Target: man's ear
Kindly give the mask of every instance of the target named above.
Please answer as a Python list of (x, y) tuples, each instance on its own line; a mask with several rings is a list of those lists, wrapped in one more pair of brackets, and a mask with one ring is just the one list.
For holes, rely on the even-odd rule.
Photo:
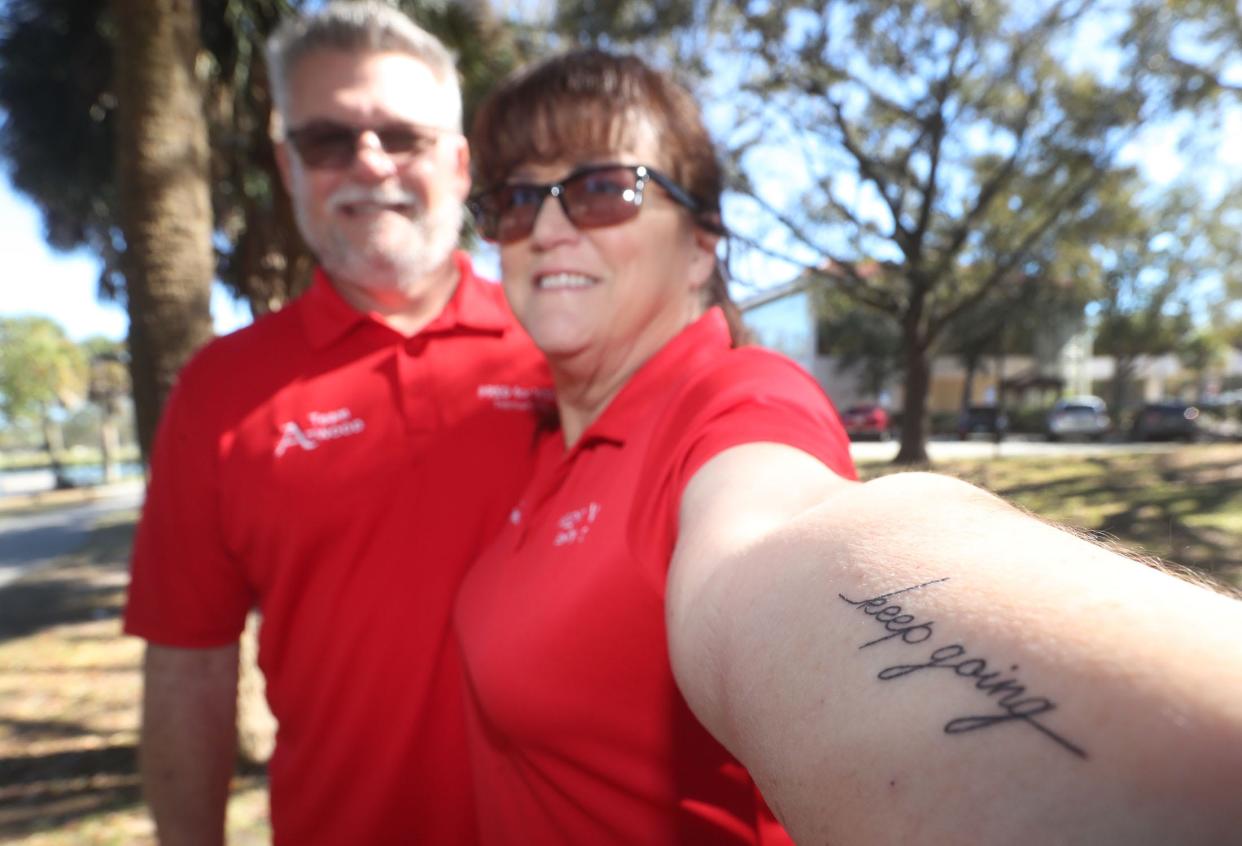
[(463, 201), (468, 197), (472, 186), (472, 180), (470, 168), (471, 159), (468, 142), (464, 136), (459, 136), (457, 140), (457, 149), (455, 153), (455, 173), (458, 183), (458, 198)]

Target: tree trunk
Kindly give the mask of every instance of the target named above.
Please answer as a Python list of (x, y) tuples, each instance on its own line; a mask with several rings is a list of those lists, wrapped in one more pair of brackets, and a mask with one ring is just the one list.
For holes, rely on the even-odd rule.
[(1129, 385), (1136, 368), (1136, 357), (1128, 353), (1116, 353), (1114, 357), (1114, 364), (1112, 405), (1114, 418), (1119, 421), (1128, 401), (1128, 393)]
[(63, 432), (51, 417), (49, 413), (45, 410), (42, 415), (40, 423), (44, 442), (44, 448), (48, 455), (49, 465), (54, 477), (54, 487), (58, 490), (73, 487), (73, 483), (68, 477), (61, 462), (60, 457), (64, 451), (64, 443)]
[(893, 463), (900, 465), (923, 464), (930, 463), (926, 448), (928, 422), (927, 405), (930, 388), (929, 338), (924, 323), (927, 286), (910, 276), (912, 285), (911, 298), (902, 319), (902, 337), (905, 371), (905, 390), (900, 447)]
[(973, 403), (973, 387), (979, 363), (979, 355), (972, 352), (965, 355), (963, 359), (964, 369), (964, 376), (960, 406), (960, 410), (964, 415)]
[(200, 85), (195, 69), (200, 47), (197, 4), (191, 0), (112, 0), (111, 6), (117, 29), (115, 48), (118, 150), (117, 172), (121, 225), (126, 245), (123, 260), (130, 322), (129, 343), (138, 436), (144, 459), (148, 459), (158, 417), (179, 369), (196, 349), (212, 337), (210, 294), (214, 271), (207, 129)]
[(116, 481), (119, 477), (119, 471), (117, 465), (117, 458), (119, 451), (119, 432), (117, 420), (117, 416), (106, 409), (101, 416), (99, 430), (101, 461), (101, 476), (103, 484), (109, 484)]
[(996, 374), (995, 405), (997, 412), (997, 423), (993, 439), (996, 444), (1000, 444), (1007, 434), (1008, 425), (1007, 406), (1007, 400), (1005, 388), (1005, 354), (1003, 349), (996, 354)]
[(927, 406), (930, 389), (930, 362), (927, 348), (915, 326), (907, 325), (905, 333), (905, 397), (903, 413), (900, 448), (894, 460), (895, 464), (925, 464), (930, 461), (926, 449), (927, 431)]

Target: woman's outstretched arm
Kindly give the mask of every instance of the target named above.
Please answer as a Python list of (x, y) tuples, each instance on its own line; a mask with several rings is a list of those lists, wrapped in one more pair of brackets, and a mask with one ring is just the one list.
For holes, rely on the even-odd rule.
[(776, 812), (799, 843), (1226, 843), (1242, 836), (1242, 603), (1158, 571), (1035, 519), (968, 483), (930, 474), (901, 474), (862, 484), (844, 481), (806, 454), (777, 444), (752, 444), (725, 451), (696, 472), (682, 497), (679, 539), (669, 576), (667, 601), (670, 647), (679, 686), (702, 722), (748, 766)]

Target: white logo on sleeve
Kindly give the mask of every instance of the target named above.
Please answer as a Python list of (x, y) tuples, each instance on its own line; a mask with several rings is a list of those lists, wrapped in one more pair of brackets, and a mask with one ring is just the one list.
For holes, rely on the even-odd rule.
[(585, 507), (574, 510), (562, 516), (557, 522), (557, 533), (553, 540), (553, 546), (562, 546), (574, 543), (583, 543), (586, 539), (592, 526), (602, 509), (598, 503), (592, 502)]
[(291, 448), (298, 447), (305, 451), (315, 450), (324, 442), (357, 435), (364, 431), (366, 426), (365, 421), (360, 418), (354, 417), (348, 408), (325, 412), (310, 411), (304, 424), (293, 421), (285, 422), (281, 427), (281, 437), (275, 449), (275, 456), (280, 457)]

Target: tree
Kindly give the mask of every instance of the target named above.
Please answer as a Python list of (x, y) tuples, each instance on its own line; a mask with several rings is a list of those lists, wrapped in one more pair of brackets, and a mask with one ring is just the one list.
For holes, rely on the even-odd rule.
[(69, 486), (60, 461), (63, 446), (57, 415), (75, 408), (82, 401), (86, 377), (85, 361), (79, 348), (69, 340), (60, 326), (48, 317), (0, 317), (0, 413), (10, 422), (32, 422), (39, 426), (58, 488)]
[(1114, 357), (1113, 407), (1121, 411), (1133, 398), (1127, 394), (1139, 358), (1175, 352), (1186, 346), (1196, 331), (1189, 303), (1207, 277), (1216, 275), (1218, 221), (1214, 209), (1203, 209), (1199, 194), (1191, 185), (1172, 188), (1157, 201), (1136, 207), (1130, 215), (1119, 217), (1114, 233), (1101, 239), (1097, 252), (1102, 270), (1103, 295), (1098, 304), (1096, 351)]
[(207, 128), (203, 108), (203, 92), (196, 70), (200, 47), (197, 6), (189, 0), (111, 0), (116, 32), (115, 49), (118, 213), (125, 247), (122, 257), (130, 322), (129, 344), (139, 440), (145, 457), (149, 454), (160, 410), (179, 370), (191, 354), (212, 336), (210, 293), (214, 270)]
[(1229, 343), (1219, 330), (1211, 327), (1203, 327), (1193, 331), (1181, 341), (1176, 352), (1183, 365), (1195, 375), (1196, 398), (1201, 399), (1209, 395), (1209, 381), (1212, 371), (1224, 363)]
[[(817, 353), (837, 357), (841, 370), (856, 372), (859, 388), (872, 398), (878, 400), (901, 368), (900, 337), (896, 327), (881, 315), (856, 309), (851, 299), (829, 284), (821, 284), (813, 290), (817, 321)], [(883, 272), (883, 268), (876, 264), (875, 272)]]
[(87, 399), (99, 412), (99, 442), (101, 457), (102, 478), (105, 483), (113, 481), (117, 478), (117, 458), (120, 442), (119, 421), (122, 415), (124, 399), (131, 394), (131, 384), (126, 351), (123, 344), (105, 337), (92, 337), (82, 342), (81, 347), (88, 365)]
[[(1122, 145), (1154, 108), (1138, 80), (1109, 78), (1063, 60), (1079, 21), (1097, 9), (1093, 0), (1064, 0), (1032, 7), (995, 0), (978, 3), (842, 0), (821, 13), (819, 3), (737, 4), (742, 19), (733, 36), (738, 51), (749, 48), (756, 57), (742, 75), (742, 98), (731, 143), (746, 166), (738, 186), (755, 199), (754, 210), (776, 224), (788, 253), (815, 267), (829, 259), (846, 271), (838, 286), (858, 305), (884, 314), (902, 329), (906, 397), (899, 462), (925, 462), (926, 412), (932, 356), (946, 348), (951, 327), (1005, 314), (987, 304), (1010, 296), (1016, 280), (1045, 281), (1057, 246), (1090, 216)], [(775, 133), (785, 150), (786, 171), (794, 154), (809, 186), (782, 202), (758, 175)], [(876, 259), (892, 265), (895, 272), (880, 280), (858, 271)]]
[(529, 23), (523, 30), (533, 36), (535, 46), (545, 51), (555, 48), (571, 46), (636, 49), (646, 58), (673, 70), (685, 81), (701, 81), (710, 75), (715, 38), (721, 23), (729, 17), (728, 4), (719, 0), (623, 0), (619, 2), (601, 3), (594, 0), (559, 0), (555, 5), (549, 20)]
[(124, 288), (119, 273), (120, 237), (115, 225), (114, 144), (111, 116), (116, 105), (112, 87), (112, 48), (103, 31), (106, 0), (9, 0), (0, 10), (0, 108), (5, 115), (0, 148), (13, 188), (35, 201), (42, 213), (45, 238), (53, 248), (66, 251), (84, 247), (99, 257), (103, 266), (101, 289), (111, 293)]
[[(1193, 108), (1207, 104), (1222, 93), (1236, 97), (1242, 96), (1242, 87), (1229, 73), (1242, 49), (1242, 10), (1234, 0), (1129, 0), (1127, 25), (1121, 37), (1127, 42), (1144, 42), (1147, 46), (1130, 54), (1122, 72), (1151, 75), (1151, 84), (1161, 87), (1166, 98), (1182, 108)], [(1183, 49), (1167, 49), (1172, 44)]]

